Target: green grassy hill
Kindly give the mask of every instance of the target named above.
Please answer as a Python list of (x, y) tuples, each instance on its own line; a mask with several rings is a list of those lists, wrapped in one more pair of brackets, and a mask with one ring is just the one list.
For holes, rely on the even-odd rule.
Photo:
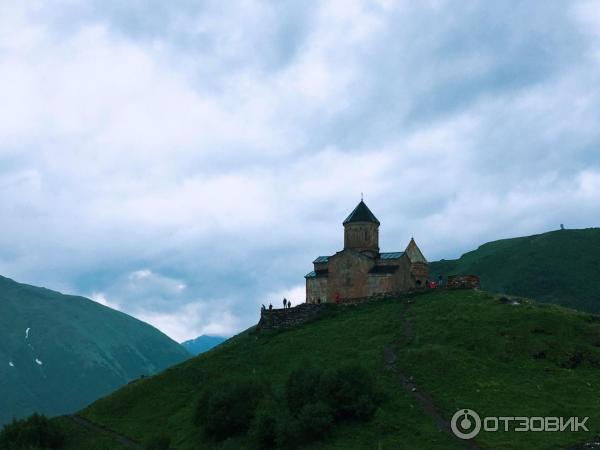
[(489, 291), (530, 297), (540, 301), (555, 303), (581, 310), (596, 313), (600, 312), (600, 228), (577, 230), (562, 230), (532, 236), (501, 240), (484, 244), (476, 250), (466, 253), (456, 260), (446, 260), (430, 263), (430, 274), (437, 279), (437, 275), (472, 274), (480, 276), (482, 288)]
[[(359, 363), (374, 379), (377, 390), (382, 394), (378, 410), (369, 421), (339, 422), (329, 435), (324, 435), (315, 443), (300, 448), (316, 449), (461, 449), (469, 447), (439, 429), (432, 411), (437, 410), (447, 421), (459, 408), (470, 408), (483, 415), (508, 416), (589, 416), (589, 433), (548, 433), (482, 432), (476, 439), (481, 449), (558, 449), (589, 440), (600, 432), (600, 318), (586, 313), (521, 299), (517, 302), (482, 291), (437, 291), (351, 307), (331, 307), (325, 317), (292, 330), (262, 335), (250, 329), (210, 351), (151, 377), (137, 381), (94, 403), (79, 413), (85, 418), (140, 442), (159, 435), (171, 438), (172, 449), (252, 449), (250, 433), (243, 432), (224, 441), (215, 441), (202, 432), (203, 424), (194, 424), (195, 409), (209, 407), (198, 400), (204, 393), (249, 382), (265, 387), (275, 399), (282, 399), (291, 373), (301, 367), (332, 369)], [(105, 449), (121, 447), (106, 442), (106, 437), (82, 432), (63, 422), (71, 430), (67, 448)]]
[(72, 412), (142, 375), (149, 375), (186, 359), (189, 355), (181, 346), (150, 325), (82, 297), (64, 295), (50, 290), (17, 283), (7, 278), (0, 277), (0, 424), (36, 411), (51, 415)]

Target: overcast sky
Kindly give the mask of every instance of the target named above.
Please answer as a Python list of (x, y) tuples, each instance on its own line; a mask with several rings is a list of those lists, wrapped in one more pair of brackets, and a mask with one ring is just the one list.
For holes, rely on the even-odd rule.
[(19, 281), (84, 295), (153, 324), (178, 341), (202, 334), (231, 335), (257, 322), (261, 303), (280, 302), (284, 295), (296, 303), (304, 300), (304, 277), (316, 256), (331, 254), (342, 248), (342, 221), (360, 199), (360, 192), (379, 220), (382, 251), (403, 251), (412, 234), (429, 260), (455, 258), (487, 241), (557, 229), (562, 222), (569, 228), (597, 227), (600, 218), (600, 3), (567, 1), (271, 1), (206, 1), (0, 1), (0, 274)]

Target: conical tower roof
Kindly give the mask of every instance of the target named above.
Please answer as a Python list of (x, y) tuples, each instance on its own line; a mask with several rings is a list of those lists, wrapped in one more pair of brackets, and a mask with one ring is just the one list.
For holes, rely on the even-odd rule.
[(368, 222), (375, 223), (380, 226), (380, 223), (364, 202), (362, 199), (357, 206), (344, 221), (343, 226), (349, 223), (360, 222)]
[(427, 261), (414, 240), (412, 237), (405, 251), (411, 262), (414, 263), (418, 262), (423, 263), (427, 263)]

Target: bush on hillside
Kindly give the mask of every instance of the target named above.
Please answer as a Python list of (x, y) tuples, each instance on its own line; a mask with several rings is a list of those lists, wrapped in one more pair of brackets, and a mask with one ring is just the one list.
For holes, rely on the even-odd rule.
[(252, 428), (253, 441), (259, 449), (280, 448), (293, 448), (301, 444), (305, 444), (322, 439), (330, 432), (336, 421), (350, 420), (369, 420), (373, 415), (380, 401), (373, 379), (365, 369), (356, 365), (347, 366), (334, 370), (324, 370), (308, 365), (304, 365), (289, 375), (284, 390), (285, 401), (283, 404), (272, 401), (260, 409)]
[(14, 420), (5, 426), (0, 433), (0, 450), (20, 450), (43, 449), (59, 449), (64, 445), (65, 437), (61, 429), (54, 423), (48, 420), (45, 416), (35, 413), (28, 418), (20, 420)]
[(278, 423), (283, 413), (278, 406), (277, 402), (270, 397), (266, 397), (259, 405), (249, 431), (251, 441), (260, 449), (269, 449), (274, 448), (277, 442), (277, 431)]
[(308, 404), (304, 406), (298, 415), (298, 420), (300, 428), (300, 432), (305, 441), (310, 441), (317, 440), (326, 436), (330, 432), (334, 422), (334, 415), (331, 407), (323, 401), (316, 401), (318, 402)]
[(321, 380), (323, 372), (322, 370), (310, 365), (305, 365), (300, 368), (293, 371), (288, 377), (285, 387), (285, 392), (287, 404), (291, 412), (295, 415), (299, 413), (305, 405), (312, 404), (320, 400)]
[(201, 395), (196, 410), (195, 421), (202, 428), (206, 435), (220, 441), (246, 433), (250, 442), (258, 449), (284, 448), (289, 449), (321, 439), (330, 433), (336, 422), (351, 420), (367, 421), (372, 417), (379, 404), (379, 400), (374, 381), (367, 370), (357, 365), (344, 366), (338, 369), (325, 371), (310, 365), (305, 365), (289, 374), (282, 393), (272, 392), (253, 381), (237, 380), (207, 386)]
[(333, 409), (336, 420), (354, 419), (365, 421), (370, 419), (375, 412), (380, 402), (380, 396), (377, 390), (373, 379), (367, 370), (360, 366), (356, 365), (348, 365), (334, 370), (325, 372), (322, 377), (321, 382), (321, 394), (324, 401)]
[(217, 440), (222, 440), (228, 437), (238, 435), (247, 431), (254, 417), (257, 406), (264, 394), (262, 386), (256, 382), (248, 380), (231, 380), (208, 387), (202, 392), (196, 408), (195, 420), (202, 428), (207, 435)]
[(306, 443), (307, 441), (306, 437), (301, 434), (301, 428), (297, 419), (291, 415), (288, 409), (285, 406), (284, 408), (280, 408), (277, 420), (276, 433), (276, 443), (275, 448), (280, 449), (294, 449), (300, 445)]
[(318, 402), (323, 402), (329, 406), (336, 419), (340, 420), (349, 419), (367, 420), (371, 418), (380, 402), (379, 396), (372, 378), (368, 371), (359, 365), (347, 365), (337, 369), (324, 371), (310, 366), (303, 367), (292, 372), (287, 381), (285, 389), (286, 398), (289, 409), (296, 417), (306, 405), (313, 405)]
[(156, 436), (147, 440), (144, 445), (144, 450), (171, 450), (171, 445), (170, 447), (171, 442), (170, 438), (163, 436)]

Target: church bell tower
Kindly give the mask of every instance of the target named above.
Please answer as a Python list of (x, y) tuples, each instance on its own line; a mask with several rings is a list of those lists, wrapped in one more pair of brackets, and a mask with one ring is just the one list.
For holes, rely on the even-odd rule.
[(349, 249), (359, 251), (372, 253), (375, 257), (379, 252), (379, 248), (378, 231), (380, 223), (361, 198), (360, 202), (357, 206), (350, 214), (343, 223), (344, 229), (344, 249)]

